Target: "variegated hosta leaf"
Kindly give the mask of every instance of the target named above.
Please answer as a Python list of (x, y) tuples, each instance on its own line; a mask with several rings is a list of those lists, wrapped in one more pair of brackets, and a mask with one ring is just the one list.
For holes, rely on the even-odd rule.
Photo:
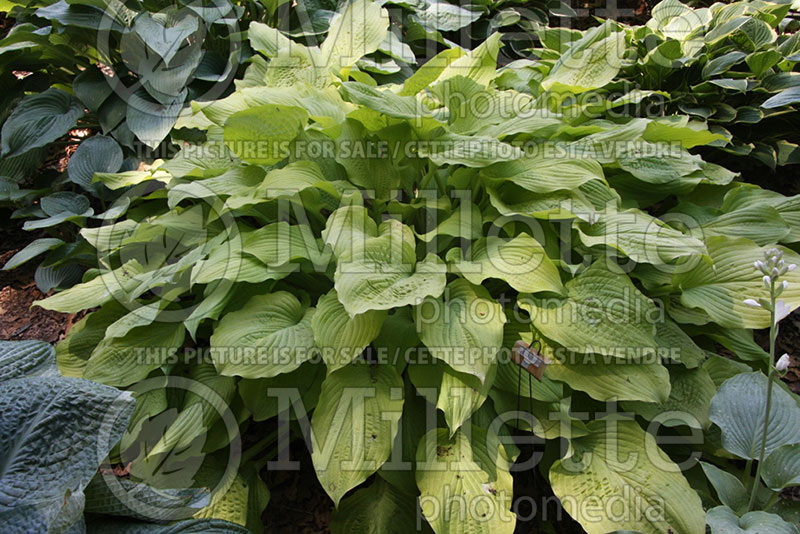
[(337, 507), (343, 496), (351, 489), (362, 483), (388, 459), (397, 431), (397, 421), (402, 414), (403, 402), (403, 381), (393, 366), (380, 364), (372, 365), (361, 360), (328, 375), (323, 383), (319, 401), (312, 417), (313, 446), (312, 460), (320, 482)]
[(377, 227), (367, 213), (365, 207), (343, 207), (332, 214), (323, 233), (323, 240), (332, 246), (337, 257), (337, 266), (334, 279), (340, 302), (351, 316), (371, 310), (384, 310), (420, 302), (426, 297), (440, 295), (444, 288), (446, 267), (437, 256), (430, 254), (421, 262), (417, 262), (414, 248), (415, 238), (410, 229), (398, 221), (391, 219)]
[(327, 367), (329, 373), (348, 365), (351, 361), (360, 355), (364, 350), (379, 334), (383, 323), (388, 313), (384, 310), (372, 310), (350, 317), (340, 302), (336, 291), (333, 290), (319, 299), (311, 323), (316, 347), (320, 350)]
[[(743, 238), (738, 239), (716, 236), (705, 241), (712, 264), (697, 262), (692, 269), (673, 275), (672, 286), (681, 291), (680, 303), (688, 308), (703, 310), (712, 321), (725, 328), (764, 328), (770, 325), (769, 311), (750, 307), (744, 304), (745, 299), (769, 298), (769, 293), (764, 287), (761, 273), (753, 268), (753, 262), (763, 259), (763, 251), (768, 247), (760, 247), (751, 241)], [(789, 286), (780, 297), (792, 310), (800, 305), (800, 269), (785, 274), (780, 278), (789, 282)], [(786, 264), (800, 264), (800, 255), (788, 249), (783, 249)]]
[(588, 246), (604, 246), (618, 250), (636, 262), (658, 265), (666, 264), (677, 258), (705, 254), (705, 247), (702, 241), (673, 228), (658, 219), (638, 210), (619, 210), (601, 212), (597, 222), (579, 225), (578, 234), (582, 242)]
[(655, 326), (661, 315), (653, 302), (642, 294), (620, 268), (602, 259), (592, 264), (588, 269), (565, 284), (568, 297), (539, 298), (521, 294), (517, 304), (530, 313), (534, 327), (546, 337), (573, 352), (607, 354), (622, 358), (651, 355), (656, 349)]
[[(590, 434), (571, 440), (573, 454), (554, 463), (550, 469), (550, 481), (554, 491), (570, 515), (578, 521), (589, 534), (606, 534), (613, 531), (630, 530), (646, 534), (667, 534), (672, 533), (701, 534), (705, 532), (704, 512), (699, 496), (689, 485), (677, 466), (658, 446), (653, 436), (647, 433), (634, 421), (605, 419), (588, 423)], [(583, 505), (589, 499), (596, 500), (600, 511), (596, 514)], [(613, 506), (600, 504), (614, 502)]]
[[(710, 418), (722, 431), (722, 444), (726, 450), (742, 458), (751, 459), (758, 459), (761, 448), (766, 407), (767, 376), (759, 372), (739, 374), (725, 381), (711, 401)], [(772, 390), (769, 424), (766, 435), (765, 451), (768, 455), (779, 446), (800, 443), (800, 408), (791, 394), (777, 387)]]
[(315, 354), (314, 336), (311, 324), (315, 309), (311, 308), (305, 310), (299, 300), (289, 292), (281, 291), (275, 293), (253, 296), (241, 309), (226, 314), (217, 326), (210, 340), (212, 357), (219, 372), (226, 376), (241, 376), (245, 378), (268, 378), (294, 370)]
[[(510, 511), (513, 495), (513, 483), (510, 471), (511, 461), (503, 445), (492, 431), (472, 425), (461, 429), (452, 436), (447, 429), (433, 429), (423, 436), (417, 448), (416, 481), (421, 494), (419, 498), (422, 514), (437, 534), (458, 534), (465, 532), (492, 534), (513, 533), (516, 523), (516, 515)], [(453, 499), (458, 499), (457, 505)]]
[(558, 271), (546, 254), (541, 244), (527, 234), (522, 234), (510, 240), (494, 237), (476, 240), (462, 260), (460, 249), (455, 248), (448, 252), (447, 256), (454, 269), (472, 283), (478, 285), (488, 278), (497, 278), (505, 281), (517, 291), (532, 293), (546, 291), (561, 293), (563, 289)]
[(485, 383), (490, 368), (495, 361), (497, 353), (503, 347), (503, 325), (506, 321), (506, 317), (501, 307), (482, 286), (474, 286), (464, 279), (458, 279), (448, 285), (443, 298), (429, 297), (415, 309), (415, 319), (421, 339), (432, 356), (446, 363), (456, 371), (473, 375), (479, 379), (481, 383)]

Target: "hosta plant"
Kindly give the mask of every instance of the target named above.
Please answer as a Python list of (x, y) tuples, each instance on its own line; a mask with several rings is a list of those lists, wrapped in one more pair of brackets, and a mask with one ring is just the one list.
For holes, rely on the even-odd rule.
[[(613, 76), (605, 76), (610, 70), (582, 68), (593, 60), (580, 52), (587, 45), (607, 38), (595, 28), (584, 31), (542, 27), (539, 31), (541, 46), (534, 51), (539, 60), (511, 64), (503, 79), (504, 85), (538, 95), (549, 88), (547, 72), (558, 65), (569, 64), (575, 67), (576, 77), (570, 80), (560, 79), (559, 83), (571, 86), (573, 91), (581, 91), (586, 102), (591, 102), (590, 92), (599, 92), (612, 98), (635, 89), (658, 91), (657, 95), (639, 105), (622, 107), (623, 101), (608, 112), (613, 116), (652, 114), (661, 112), (686, 114), (693, 121), (708, 122), (710, 131), (724, 137), (709, 144), (727, 154), (714, 154), (715, 161), (728, 159), (742, 167), (746, 161), (728, 155), (747, 156), (772, 168), (800, 162), (797, 131), (800, 75), (796, 70), (800, 57), (800, 42), (797, 34), (798, 20), (789, 14), (792, 2), (745, 1), (720, 3), (696, 9), (677, 0), (665, 0), (653, 7), (651, 20), (642, 26), (630, 27), (613, 24), (618, 29), (624, 27), (627, 39), (600, 44), (620, 48), (619, 71)], [(607, 110), (588, 108), (597, 116)]]
[[(750, 329), (770, 326), (770, 313), (744, 302), (770, 296), (752, 262), (776, 246), (787, 263), (799, 263), (797, 200), (737, 182), (735, 174), (689, 151), (726, 139), (690, 116), (593, 118), (588, 115), (648, 96), (638, 89), (612, 99), (580, 100), (582, 90), (597, 91), (618, 76), (635, 30), (607, 22), (571, 45), (583, 60), (543, 65), (540, 95), (509, 87), (509, 70), (497, 71), (498, 33), (475, 48), (442, 51), (401, 84), (379, 84), (357, 66), (360, 58), (376, 51), (387, 36), (389, 17), (378, 3), (358, 0), (336, 17), (320, 47), (300, 45), (268, 25), (253, 22), (248, 31), (250, 46), (259, 53), (230, 97), (197, 104), (177, 126), (194, 130), (197, 142), (185, 142), (178, 155), (148, 170), (94, 174), (94, 180), (119, 193), (127, 211), (116, 220), (81, 232), (99, 259), (82, 283), (37, 303), (62, 313), (93, 309), (56, 348), (61, 372), (130, 390), (144, 399), (114, 455), (136, 481), (164, 484), (203, 457), (234, 460), (230, 419), (242, 431), (257, 430), (261, 421), (279, 425), (279, 435), (306, 438), (318, 479), (336, 507), (331, 528), (348, 533), (367, 523), (377, 530), (455, 532), (513, 532), (516, 524), (513, 473), (539, 468), (568, 513), (591, 534), (615, 531), (703, 534), (712, 497), (696, 453), (728, 459), (711, 413), (712, 400), (727, 380), (769, 366), (768, 356), (753, 340)], [(550, 363), (541, 382), (527, 381), (508, 354), (519, 339), (539, 343)], [(186, 378), (215, 392), (227, 409), (158, 393), (150, 384)], [(259, 502), (245, 490), (213, 512), (246, 524), (243, 507), (258, 509)], [(270, 470), (293, 466), (286, 446), (264, 454), (255, 445), (251, 457)], [(536, 461), (524, 461), (511, 436), (531, 433), (538, 438)], [(789, 311), (800, 305), (800, 274), (793, 270), (781, 298)], [(768, 511), (788, 516), (791, 507), (779, 502)], [(738, 361), (715, 355), (720, 346), (736, 354)]]
[[(201, 532), (212, 534), (242, 534), (248, 531), (238, 525), (217, 519), (201, 518), (177, 520), (168, 513), (188, 509), (200, 513), (209, 507), (208, 489), (156, 489), (111, 475), (105, 457), (122, 435), (127, 422), (135, 410), (132, 394), (86, 380), (59, 376), (53, 346), (40, 341), (0, 342), (0, 400), (4, 408), (0, 418), (0, 436), (2, 440), (0, 468), (0, 518), (4, 532), (11, 534), (47, 533), (52, 534), (69, 534), (119, 532), (162, 534)], [(145, 522), (127, 498), (132, 494), (138, 502), (166, 512), (157, 522)], [(106, 482), (109, 477), (130, 493), (119, 492)]]

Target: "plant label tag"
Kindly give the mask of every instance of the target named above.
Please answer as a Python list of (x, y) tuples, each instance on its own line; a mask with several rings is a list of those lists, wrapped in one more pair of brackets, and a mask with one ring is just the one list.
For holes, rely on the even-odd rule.
[(512, 360), (526, 371), (532, 375), (541, 382), (547, 363), (543, 356), (538, 351), (527, 345), (524, 341), (520, 340), (514, 344), (512, 352)]

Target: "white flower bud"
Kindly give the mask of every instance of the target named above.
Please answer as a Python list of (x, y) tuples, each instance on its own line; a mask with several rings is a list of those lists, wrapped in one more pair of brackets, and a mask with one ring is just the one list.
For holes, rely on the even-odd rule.
[(788, 281), (784, 280), (782, 283), (782, 286), (784, 290), (788, 288), (789, 284)]
[(789, 264), (787, 268), (788, 271), (790, 272), (796, 269), (797, 267), (797, 265), (795, 264)]
[(747, 299), (743, 301), (745, 305), (756, 308), (760, 308), (761, 306), (756, 300), (752, 299)]
[(771, 285), (771, 279), (769, 275), (766, 275), (763, 277), (763, 281), (765, 288), (769, 289)]
[(776, 370), (780, 372), (785, 372), (789, 368), (790, 362), (790, 356), (785, 352), (778, 360), (775, 366)]

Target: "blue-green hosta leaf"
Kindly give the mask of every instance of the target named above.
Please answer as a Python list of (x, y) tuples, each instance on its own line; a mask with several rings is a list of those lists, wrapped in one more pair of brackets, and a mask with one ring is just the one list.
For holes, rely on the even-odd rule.
[(70, 180), (87, 190), (91, 190), (94, 173), (115, 173), (121, 167), (123, 160), (122, 150), (113, 138), (101, 135), (96, 135), (82, 142), (70, 158), (67, 169)]
[(358, 59), (377, 50), (386, 37), (389, 25), (389, 19), (387, 11), (378, 4), (369, 0), (356, 0), (335, 16), (331, 22), (327, 37), (320, 47), (321, 58), (332, 69), (337, 72), (356, 63)]
[(682, 366), (670, 366), (670, 381), (669, 398), (664, 402), (658, 403), (636, 402), (629, 402), (623, 403), (624, 409), (632, 411), (651, 421), (656, 420), (666, 426), (677, 426), (686, 425), (694, 428), (705, 429), (710, 426), (709, 412), (711, 401), (716, 391), (716, 387), (710, 376), (703, 368), (687, 369)]
[[(356, 532), (368, 532), (372, 534), (407, 534), (411, 532), (419, 532), (417, 517), (418, 508), (415, 496), (404, 493), (395, 488), (381, 478), (377, 478), (370, 486), (359, 490), (352, 495), (342, 500), (338, 509), (332, 512), (330, 527), (332, 534), (348, 534)], [(430, 527), (423, 523), (421, 532), (430, 533)]]
[(42, 93), (25, 97), (4, 122), (0, 133), (2, 156), (6, 158), (22, 154), (32, 149), (45, 146), (64, 135), (71, 129), (75, 127), (77, 120), (83, 116), (83, 106), (77, 98), (59, 89), (50, 88)]
[(28, 376), (58, 374), (54, 349), (50, 344), (42, 341), (28, 340), (26, 341), (0, 341), (0, 383), (10, 379)]
[(464, 279), (458, 279), (448, 284), (443, 298), (429, 297), (415, 308), (415, 316), (420, 338), (432, 356), (445, 362), (456, 371), (473, 375), (484, 383), (499, 351), (503, 345), (503, 326), (506, 321), (506, 317), (501, 306), (491, 297), (487, 290), (480, 286), (474, 286)]
[(340, 302), (337, 294), (334, 290), (319, 298), (311, 323), (315, 345), (321, 352), (329, 373), (333, 372), (347, 365), (360, 355), (364, 350), (379, 334), (383, 323), (387, 315), (386, 310), (372, 310), (350, 317)]
[(281, 291), (276, 293), (254, 296), (240, 309), (226, 314), (215, 329), (211, 339), (212, 357), (217, 368), (222, 375), (249, 378), (266, 378), (293, 371), (314, 354), (314, 335), (311, 324), (315, 309), (304, 309), (299, 300), (289, 292)]
[(126, 115), (126, 123), (131, 132), (140, 140), (152, 149), (156, 148), (169, 134), (183, 106), (188, 91), (184, 88), (182, 92), (164, 103), (154, 101), (143, 89), (138, 91), (129, 97)]
[(510, 181), (525, 189), (536, 193), (545, 194), (563, 190), (573, 190), (585, 183), (595, 179), (603, 180), (604, 176), (601, 165), (592, 159), (567, 159), (549, 158), (544, 155), (539, 155), (514, 161), (495, 164), (482, 171), (483, 176), (491, 180)]
[(800, 444), (782, 445), (776, 449), (766, 458), (762, 467), (761, 476), (767, 486), (775, 491), (779, 491), (787, 487), (800, 485)]
[(283, 153), (282, 145), (292, 141), (304, 127), (308, 119), (308, 113), (303, 109), (289, 106), (273, 105), (262, 105), (235, 113), (226, 120), (224, 130), (225, 145), (235, 154), (245, 161), (256, 164), (265, 165), (271, 165), (285, 158), (287, 154)]
[(98, 516), (87, 523), (87, 534), (252, 534), (249, 530), (237, 524), (218, 519), (196, 519), (186, 520), (167, 525), (135, 521), (128, 519), (110, 519)]
[(60, 246), (64, 244), (63, 240), (56, 238), (41, 238), (33, 241), (24, 248), (12, 256), (3, 267), (3, 271), (15, 268), (23, 264), (33, 258)]
[(719, 506), (708, 511), (706, 520), (711, 529), (711, 534), (798, 534), (800, 530), (797, 526), (785, 521), (778, 515), (761, 511), (748, 512), (740, 518), (728, 506)]
[(446, 281), (446, 265), (436, 256), (430, 253), (422, 262), (417, 262), (414, 247), (415, 239), (410, 229), (394, 219), (382, 223), (378, 229), (363, 207), (345, 207), (335, 211), (328, 220), (322, 236), (326, 243), (332, 246), (337, 256), (337, 266), (334, 279), (340, 302), (351, 316), (371, 310), (385, 310), (421, 302), (425, 297), (441, 295)]
[[(644, 432), (636, 422), (605, 419), (588, 423), (589, 434), (572, 440), (573, 455), (555, 462), (550, 469), (549, 478), (555, 494), (560, 497), (568, 513), (580, 523), (588, 534), (606, 534), (611, 531), (630, 530), (644, 534), (665, 534), (672, 533), (701, 534), (705, 532), (704, 513), (699, 496), (689, 485), (680, 470), (658, 446), (652, 435)], [(614, 510), (601, 511), (597, 515), (578, 504), (589, 498), (605, 502), (615, 499)]]
[[(759, 372), (738, 374), (724, 382), (711, 402), (710, 420), (722, 429), (722, 445), (730, 452), (742, 458), (755, 459), (759, 457), (763, 431), (766, 406), (767, 377)], [(773, 388), (765, 451), (769, 454), (783, 445), (800, 443), (800, 408), (791, 395), (780, 388)]]
[[(81, 492), (95, 474), (100, 461), (118, 441), (133, 410), (134, 401), (130, 394), (85, 380), (60, 377), (28, 377), (9, 380), (0, 384), (0, 401), (5, 408), (0, 424), (0, 458), (0, 510), (6, 511), (14, 507), (55, 502), (60, 509), (66, 492)], [(59, 447), (52, 446), (55, 441)]]
[(90, 201), (85, 196), (75, 193), (67, 191), (61, 191), (53, 193), (42, 198), (40, 202), (41, 209), (48, 217), (36, 220), (27, 220), (23, 226), (23, 229), (28, 230), (51, 227), (66, 221), (79, 221), (83, 218), (93, 215), (94, 211), (90, 206)]
[(626, 47), (625, 31), (615, 31), (610, 22), (606, 24), (586, 33), (581, 39), (573, 43), (570, 47), (558, 60), (542, 82), (542, 88), (549, 89), (563, 87), (574, 93), (578, 93), (604, 86), (614, 79), (622, 65), (622, 60)]
[(546, 255), (541, 244), (526, 234), (521, 234), (509, 241), (498, 237), (490, 237), (476, 241), (468, 251), (466, 258), (462, 258), (460, 249), (455, 248), (448, 252), (447, 257), (453, 268), (473, 284), (481, 285), (486, 278), (497, 278), (505, 281), (517, 291), (531, 293), (546, 291), (562, 293), (563, 286), (557, 269)]
[[(447, 429), (433, 429), (423, 436), (417, 448), (417, 462), (416, 477), (422, 514), (437, 534), (458, 534), (466, 531), (478, 534), (508, 534), (513, 533), (517, 518), (510, 510), (513, 498), (513, 481), (509, 471), (511, 460), (496, 434), (471, 424), (468, 434), (463, 427), (452, 437)], [(465, 497), (467, 506), (450, 506), (446, 504), (456, 495)]]
[(606, 354), (625, 359), (636, 355), (643, 356), (653, 353), (657, 347), (655, 325), (659, 315), (656, 305), (638, 290), (620, 268), (601, 259), (592, 264), (588, 269), (565, 284), (568, 297), (548, 298), (542, 299), (527, 295), (521, 295), (517, 304), (530, 313), (534, 327), (546, 337), (573, 352)]
[(185, 330), (183, 323), (156, 323), (151, 325), (134, 328), (124, 336), (119, 338), (106, 338), (100, 342), (91, 354), (83, 374), (84, 378), (115, 386), (128, 386), (147, 377), (150, 372), (162, 365), (183, 345)]
[(388, 459), (397, 431), (397, 422), (402, 414), (403, 400), (403, 381), (393, 366), (379, 364), (373, 366), (362, 360), (328, 375), (323, 383), (319, 401), (312, 417), (312, 428), (314, 443), (312, 460), (320, 482), (337, 507), (343, 496), (350, 490), (364, 481)]
[(720, 501), (724, 505), (729, 507), (739, 513), (746, 511), (749, 500), (749, 493), (745, 488), (741, 480), (733, 474), (723, 470), (710, 463), (700, 462), (702, 469), (713, 486)]
[[(769, 298), (768, 291), (764, 288), (760, 273), (753, 268), (753, 261), (763, 258), (763, 250), (767, 247), (760, 247), (751, 241), (743, 238), (736, 239), (718, 236), (709, 238), (706, 242), (708, 253), (712, 260), (712, 265), (701, 261), (696, 263), (692, 269), (674, 274), (672, 284), (681, 291), (680, 301), (683, 306), (705, 312), (712, 321), (725, 328), (764, 328), (770, 325), (769, 313), (765, 310), (752, 308), (744, 304), (745, 299)], [(792, 310), (800, 304), (800, 274), (796, 270), (783, 276), (790, 284), (780, 297)], [(783, 249), (786, 263), (800, 264), (800, 256), (787, 249)]]
[(705, 247), (702, 241), (673, 228), (660, 220), (638, 210), (608, 210), (602, 214), (594, 224), (584, 224), (579, 226), (578, 234), (582, 242), (588, 246), (604, 246), (616, 249), (638, 263), (646, 263), (661, 265), (681, 257), (705, 254)]

